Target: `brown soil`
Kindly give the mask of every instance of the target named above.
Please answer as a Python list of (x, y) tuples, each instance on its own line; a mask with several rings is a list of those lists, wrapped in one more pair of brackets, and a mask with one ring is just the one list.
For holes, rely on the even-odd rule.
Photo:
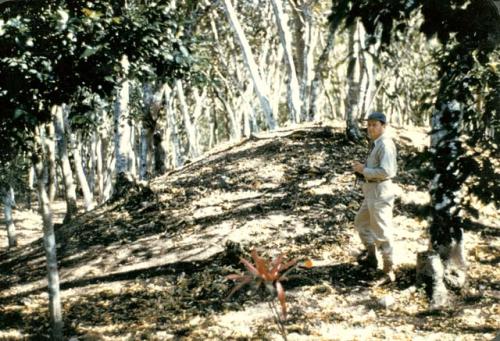
[[(223, 147), (179, 170), (131, 188), (117, 199), (77, 218), (69, 225), (56, 225), (65, 329), (67, 340), (223, 340), (281, 340), (284, 332), (276, 322), (265, 290), (251, 290), (251, 286), (226, 299), (234, 284), (225, 276), (245, 270), (238, 257), (250, 258), (252, 248), (272, 258), (283, 252), (289, 258), (312, 259), (312, 269), (296, 269), (285, 283), (289, 316), (283, 324), (288, 340), (492, 340), (500, 328), (499, 245), (498, 211), (492, 205), (480, 206), (481, 220), (467, 219), (466, 242), (469, 265), (468, 287), (453, 295), (453, 305), (441, 311), (430, 311), (424, 290), (415, 286), (415, 254), (427, 248), (427, 183), (419, 175), (424, 166), (419, 157), (426, 140), (424, 131), (392, 130), (400, 152), (398, 183), (401, 195), (395, 206), (397, 281), (381, 287), (374, 285), (381, 275), (367, 273), (354, 262), (361, 245), (351, 224), (362, 197), (349, 167), (351, 159), (364, 159), (366, 148), (346, 141), (340, 128), (304, 126), (251, 138), (235, 145)], [(6, 250), (5, 228), (1, 230), (0, 269), (0, 340), (48, 339), (47, 291), (40, 219), (33, 211), (17, 208), (15, 217), (21, 245), (13, 250)], [(56, 202), (56, 222), (61, 222), (64, 205)]]

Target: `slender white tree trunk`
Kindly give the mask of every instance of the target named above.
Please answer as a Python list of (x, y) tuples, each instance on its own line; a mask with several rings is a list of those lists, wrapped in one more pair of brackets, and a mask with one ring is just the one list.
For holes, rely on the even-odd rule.
[(130, 159), (129, 167), (129, 171), (132, 178), (137, 179), (138, 177), (138, 154), (139, 152), (138, 145), (136, 137), (138, 132), (138, 130), (134, 121), (131, 125), (130, 144), (130, 148), (129, 161)]
[(175, 83), (177, 94), (179, 100), (179, 104), (180, 110), (183, 116), (184, 124), (186, 131), (188, 139), (188, 158), (195, 158), (199, 156), (199, 150), (196, 131), (196, 127), (193, 123), (188, 107), (185, 97), (182, 82), (181, 80), (177, 79)]
[(113, 148), (115, 143), (112, 143), (111, 138), (106, 137), (102, 137), (103, 145), (102, 149), (104, 154), (103, 160), (105, 160), (104, 183), (104, 190), (102, 200), (104, 202), (108, 200), (111, 196), (113, 192), (113, 175), (116, 168), (115, 166), (116, 164), (115, 153)]
[(285, 56), (285, 65), (286, 63), (288, 77), (287, 82), (287, 99), (288, 107), (290, 111), (290, 115), (292, 122), (297, 123), (300, 121), (300, 112), (301, 104), (299, 84), (293, 58), (293, 54), (291, 40), (292, 40), (290, 30), (288, 24), (288, 17), (283, 10), (281, 0), (271, 0), (273, 10), (277, 25), (281, 43), (283, 47)]
[(130, 88), (130, 82), (127, 77), (129, 66), (128, 57), (123, 54), (121, 61), (120, 61), (124, 75), (120, 85), (116, 102), (115, 109), (115, 159), (116, 175), (124, 175), (126, 179), (131, 179), (130, 169), (131, 165), (132, 148), (131, 141), (132, 128), (130, 124), (129, 110)]
[(163, 148), (162, 148), (165, 152), (165, 157), (168, 155), (167, 150), (170, 150), (171, 164), (173, 168), (177, 168), (181, 166), (183, 162), (181, 151), (181, 145), (179, 136), (178, 132), (178, 128), (175, 116), (174, 105), (174, 101), (173, 90), (167, 86), (165, 90), (165, 108), (167, 123), (167, 134), (165, 144), (162, 143)]
[(95, 142), (93, 139), (93, 134), (89, 134), (89, 139), (84, 145), (84, 153), (85, 157), (84, 157), (87, 161), (84, 169), (87, 176), (87, 181), (91, 192), (95, 199), (96, 177), (96, 161)]
[(365, 117), (369, 93), (369, 89), (371, 81), (370, 77), (371, 73), (369, 71), (370, 64), (367, 55), (364, 51), (366, 50), (366, 37), (364, 26), (359, 22), (357, 31), (358, 35), (358, 43), (357, 56), (359, 63), (359, 82), (358, 80), (359, 88), (359, 110), (357, 116), (361, 118)]
[(76, 172), (78, 181), (84, 198), (84, 207), (87, 212), (94, 208), (93, 195), (89, 187), (87, 179), (83, 167), (83, 163), (81, 155), (81, 135), (77, 134), (77, 138), (75, 140), (75, 134), (72, 132), (70, 124), (67, 117), (69, 108), (63, 111), (64, 126), (69, 140), (70, 147), (72, 151), (74, 164), (74, 168)]
[(99, 203), (100, 205), (103, 201), (104, 183), (104, 176), (102, 148), (102, 140), (101, 135), (98, 131), (94, 131), (92, 135), (92, 149), (95, 154), (95, 163), (96, 171), (95, 169), (96, 174), (95, 181), (97, 185), (96, 192), (95, 192), (98, 204)]
[(211, 106), (207, 106), (206, 110), (204, 111), (206, 119), (208, 123), (208, 144), (207, 149), (210, 150), (212, 149), (215, 143), (215, 127), (214, 118), (212, 114), (214, 110)]
[(301, 115), (303, 119), (309, 121), (313, 118), (308, 116), (309, 104), (311, 68), (313, 63), (313, 52), (317, 37), (313, 24), (313, 17), (312, 8), (315, 1), (305, 3), (302, 7), (304, 26), (304, 51), (302, 56), (303, 60), (301, 62), (303, 63), (302, 72), (302, 77), (300, 85), (301, 89), (301, 96), (302, 102)]
[(233, 108), (222, 92), (217, 89), (215, 89), (216, 97), (220, 100), (223, 105), (229, 119), (230, 125), (229, 131), (230, 137), (231, 140), (235, 140), (237, 141), (241, 139), (241, 126), (236, 118), (236, 115)]
[[(284, 50), (281, 44), (277, 45), (276, 48), (269, 48), (271, 44), (268, 40), (266, 40), (263, 51), (260, 62), (261, 69), (267, 70), (267, 77), (266, 82), (271, 85), (270, 91), (271, 91), (270, 97), (273, 111), (277, 115), (277, 119), (279, 119), (279, 108), (282, 101), (283, 93), (283, 85), (285, 85), (285, 76), (286, 71), (281, 69), (284, 54)], [(286, 118), (290, 120), (290, 117)]]
[(29, 192), (27, 196), (28, 206), (28, 207), (31, 211), (32, 207), (32, 194), (35, 190), (35, 170), (33, 165), (29, 168), (28, 175), (28, 190)]
[[(193, 123), (195, 127), (197, 127), (197, 123), (199, 119), (202, 115), (203, 108), (205, 107), (206, 95), (207, 93), (205, 87), (200, 95), (198, 89), (194, 88), (193, 91), (193, 96), (195, 100), (195, 102), (193, 112)], [(199, 143), (199, 137), (197, 131), (195, 130), (197, 134), (196, 139), (198, 143), (198, 149), (200, 148)]]
[[(64, 126), (63, 110), (61, 106), (53, 106), (52, 110), (53, 120), (55, 130), (57, 145), (58, 162), (59, 162), (64, 183), (66, 203), (67, 204), (66, 213), (64, 220), (65, 223), (71, 220), (76, 215), (77, 211), (76, 190), (73, 178), (73, 174), (68, 155), (67, 141)], [(37, 172), (37, 178), (39, 175)]]
[(47, 153), (47, 157), (49, 162), (48, 169), (48, 195), (51, 202), (55, 199), (57, 191), (57, 175), (56, 152), (56, 148), (54, 139), (55, 135), (54, 126), (53, 124), (48, 124), (47, 126), (45, 140), (45, 146)]
[(348, 40), (349, 56), (350, 56), (347, 71), (347, 83), (348, 91), (346, 99), (346, 131), (348, 138), (354, 141), (358, 141), (362, 139), (362, 136), (357, 121), (357, 116), (359, 105), (359, 98), (360, 90), (359, 78), (360, 69), (358, 57), (358, 45), (355, 40), (356, 33), (358, 24), (355, 24), (350, 27)]
[(114, 114), (103, 111), (101, 115), (103, 121), (99, 128), (98, 135), (101, 146), (98, 150), (101, 155), (101, 160), (103, 188), (102, 195), (100, 199), (100, 203), (107, 201), (112, 196), (113, 190), (113, 180), (115, 169), (115, 165), (114, 122)]
[(15, 205), (15, 201), (14, 192), (13, 188), (9, 186), (0, 190), (0, 195), (2, 196), (4, 208), (4, 218), (7, 231), (8, 243), (8, 247), (11, 248), (17, 246), (17, 242), (16, 229), (13, 218), (12, 210)]
[(77, 138), (78, 139), (74, 140), (74, 134), (70, 134), (72, 135), (73, 156), (75, 168), (77, 175), (78, 180), (83, 194), (85, 211), (89, 211), (94, 208), (93, 195), (92, 191), (90, 189), (83, 167), (82, 159), (80, 149), (81, 151), (81, 135), (77, 133)]
[(312, 118), (315, 121), (319, 119), (318, 106), (318, 101), (320, 89), (320, 84), (326, 64), (327, 64), (329, 54), (333, 50), (335, 37), (335, 33), (333, 30), (329, 30), (327, 39), (326, 44), (316, 64), (315, 69), (314, 76), (311, 85), (310, 97), (309, 106), (309, 111), (308, 116)]
[[(245, 82), (246, 75), (241, 75), (244, 71), (237, 67), (236, 67), (234, 72), (228, 72), (234, 86), (239, 90), (241, 99), (245, 108), (245, 113), (243, 116), (243, 134), (248, 137), (250, 134), (258, 129), (256, 121), (257, 114), (251, 103), (254, 91), (252, 82)], [(230, 70), (229, 63), (225, 62), (225, 56), (220, 41), (217, 26), (213, 17), (210, 21), (212, 30), (216, 44), (215, 45), (220, 58), (222, 69), (226, 70)], [(209, 122), (211, 122), (210, 131), (210, 138), (209, 149), (213, 147), (213, 143), (215, 143), (214, 120), (212, 116), (208, 112)], [(214, 65), (214, 69), (226, 85), (226, 90), (232, 88), (229, 83), (218, 68)], [(237, 134), (231, 133), (231, 139), (238, 139)], [(216, 97), (221, 100), (220, 91), (216, 90)], [(233, 53), (232, 55), (232, 61), (236, 59)], [(232, 41), (228, 42), (231, 46)], [(205, 110), (209, 110), (208, 106)], [(230, 120), (234, 120), (231, 116)]]
[(51, 325), (51, 340), (59, 341), (63, 341), (63, 323), (58, 268), (57, 260), (56, 243), (51, 210), (50, 203), (43, 178), (44, 168), (42, 143), (37, 133), (37, 150), (33, 152), (32, 157), (37, 177), (37, 188), (40, 210), (43, 222), (43, 236), (47, 265), (49, 304), (49, 310)]
[(266, 118), (266, 122), (269, 129), (274, 130), (276, 127), (275, 114), (274, 116), (269, 98), (270, 91), (267, 85), (263, 82), (258, 70), (255, 60), (247, 39), (241, 26), (235, 11), (230, 1), (231, 0), (222, 0), (225, 7), (227, 16), (231, 26), (235, 32), (242, 49), (246, 67), (248, 68), (252, 79), (264, 113)]

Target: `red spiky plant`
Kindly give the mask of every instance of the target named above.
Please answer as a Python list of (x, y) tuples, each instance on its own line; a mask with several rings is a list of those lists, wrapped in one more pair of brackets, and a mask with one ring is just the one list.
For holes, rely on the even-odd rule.
[(288, 280), (287, 275), (295, 268), (300, 267), (311, 268), (312, 264), (311, 260), (306, 260), (300, 263), (298, 259), (293, 259), (288, 261), (284, 261), (284, 256), (281, 254), (273, 260), (260, 257), (254, 248), (251, 253), (254, 264), (244, 258), (240, 258), (241, 263), (245, 265), (247, 271), (244, 275), (235, 274), (227, 275), (227, 279), (239, 282), (231, 291), (228, 298), (245, 285), (254, 282), (257, 288), (263, 285), (272, 295), (276, 294), (281, 306), (281, 311), (282, 319), (278, 318), (279, 322), (286, 320), (287, 314), (286, 296), (284, 288), (281, 282)]

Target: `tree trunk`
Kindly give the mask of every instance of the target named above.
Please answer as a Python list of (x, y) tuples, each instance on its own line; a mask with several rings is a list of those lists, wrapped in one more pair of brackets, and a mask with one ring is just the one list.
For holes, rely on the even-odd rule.
[(348, 138), (352, 141), (358, 142), (362, 140), (362, 135), (357, 122), (357, 116), (359, 101), (359, 89), (360, 85), (357, 81), (359, 78), (359, 65), (357, 55), (357, 45), (354, 39), (358, 24), (353, 24), (349, 30), (349, 39), (348, 43), (349, 55), (350, 56), (347, 71), (347, 81), (348, 91), (346, 99), (346, 133)]
[(87, 182), (89, 186), (91, 194), (95, 197), (96, 179), (96, 163), (95, 142), (93, 139), (94, 136), (91, 134), (89, 134), (89, 140), (85, 143), (83, 148), (84, 154), (84, 158), (86, 161), (84, 164), (84, 169), (87, 176)]
[[(152, 84), (145, 84), (143, 87), (143, 100), (145, 108), (141, 125), (140, 138), (139, 147), (140, 145), (139, 158), (139, 178), (142, 180), (150, 178), (153, 168), (153, 149), (154, 151), (153, 138), (157, 123), (157, 113), (161, 100), (163, 97), (163, 87), (161, 88), (160, 93), (153, 94)], [(156, 105), (155, 97), (159, 97), (158, 105)]]
[[(115, 163), (116, 174), (124, 174), (126, 178), (130, 178), (130, 171), (132, 150), (131, 139), (132, 128), (130, 124), (129, 109), (129, 92), (130, 82), (126, 78), (121, 81), (121, 86), (119, 90), (115, 108), (115, 129), (116, 133), (115, 138)], [(127, 58), (125, 55), (122, 59), (122, 64), (127, 65)]]
[(69, 139), (70, 147), (72, 151), (75, 171), (76, 171), (78, 181), (80, 185), (84, 199), (84, 203), (85, 211), (88, 212), (94, 208), (93, 195), (89, 187), (87, 179), (83, 167), (83, 163), (81, 155), (81, 135), (78, 134), (77, 139), (75, 139), (75, 136), (72, 131), (67, 115), (67, 110), (63, 110), (66, 112), (63, 115), (65, 130)]
[(430, 247), (428, 260), (431, 276), (418, 275), (422, 278), (432, 278), (431, 305), (435, 308), (441, 308), (448, 303), (447, 287), (458, 289), (464, 286), (466, 279), (466, 265), (462, 224), (459, 214), (460, 210), (458, 204), (460, 200), (459, 194), (463, 180), (450, 169), (463, 153), (462, 143), (460, 137), (462, 128), (463, 110), (458, 102), (454, 101), (442, 105), (441, 109), (436, 111), (433, 116), (432, 121), (431, 149), (434, 168), (434, 177), (430, 188), (432, 222), (430, 226)]
[(300, 82), (301, 90), (301, 95), (302, 105), (301, 112), (302, 120), (310, 121), (313, 117), (308, 117), (308, 113), (310, 96), (310, 82), (312, 59), (315, 41), (314, 40), (315, 37), (313, 23), (313, 17), (312, 8), (314, 1), (305, 3), (302, 7), (304, 24), (304, 41), (305, 43), (302, 64), (303, 63), (301, 84)]
[(312, 118), (315, 122), (318, 118), (318, 110), (317, 105), (319, 94), (320, 84), (320, 80), (322, 79), (325, 66), (326, 66), (330, 52), (333, 49), (335, 36), (335, 32), (331, 29), (329, 29), (326, 45), (323, 50), (319, 58), (315, 68), (314, 76), (313, 80), (311, 84), (311, 89), (309, 105), (309, 111), (308, 116)]
[(266, 84), (270, 84), (270, 97), (273, 113), (276, 113), (276, 119), (279, 121), (290, 120), (289, 112), (285, 117), (280, 117), (280, 105), (282, 101), (282, 88), (285, 82), (286, 71), (282, 70), (281, 64), (284, 57), (284, 50), (281, 44), (280, 44), (274, 48), (270, 48), (272, 38), (268, 38), (263, 45), (261, 56), (259, 63), (261, 69), (267, 70)]
[[(207, 91), (206, 93), (206, 88), (204, 88), (201, 94), (199, 92), (197, 88), (193, 88), (193, 95), (195, 102), (193, 112), (193, 124), (195, 128), (199, 126), (198, 121), (203, 115), (203, 111), (206, 106), (205, 104)], [(200, 137), (197, 132), (196, 138), (197, 142), (198, 154), (202, 153), (202, 150), (200, 148)]]
[(28, 175), (28, 188), (27, 203), (28, 209), (32, 210), (32, 195), (35, 189), (35, 184), (34, 186), (35, 180), (35, 170), (33, 165), (29, 168)]
[[(228, 76), (231, 77), (232, 83), (231, 87), (228, 80), (223, 76), (221, 70), (215, 66), (214, 67), (215, 72), (220, 76), (228, 90), (235, 87), (239, 90), (240, 97), (244, 104), (245, 112), (243, 115), (243, 135), (249, 137), (251, 133), (257, 130), (256, 118), (257, 114), (254, 107), (252, 106), (251, 99), (253, 96), (254, 91), (252, 82), (245, 82), (246, 76), (241, 74), (246, 70), (242, 70), (239, 68), (235, 68), (235, 72), (228, 72)], [(223, 70), (229, 70), (229, 65), (225, 61), (225, 56), (219, 38), (217, 27), (215, 20), (212, 18), (210, 19), (212, 30), (216, 44), (217, 51), (219, 55), (221, 65)], [(209, 149), (213, 147), (215, 142), (215, 133), (214, 128), (213, 119), (208, 113), (209, 122), (211, 122), (210, 131), (210, 138)], [(220, 92), (217, 88), (215, 91), (217, 99), (220, 99)], [(235, 139), (240, 139), (235, 135), (230, 135)], [(234, 53), (231, 58), (235, 60)], [(209, 111), (209, 107), (205, 108)]]
[[(132, 174), (131, 174), (133, 163), (132, 135), (133, 137), (131, 122), (129, 103), (130, 97), (130, 81), (128, 78), (128, 73), (130, 64), (126, 55), (123, 55), (120, 61), (122, 74), (122, 77), (120, 81), (120, 86), (115, 103), (114, 118), (115, 136), (114, 134), (115, 156), (115, 173), (116, 177), (115, 181), (132, 181)], [(114, 193), (116, 188), (112, 188)]]
[(7, 231), (8, 241), (8, 247), (11, 248), (17, 246), (16, 228), (14, 222), (12, 214), (12, 210), (15, 205), (14, 190), (11, 186), (0, 189), (0, 195), (2, 196), (4, 207), (4, 218)]
[(179, 105), (181, 112), (183, 116), (184, 124), (186, 130), (188, 146), (187, 150), (188, 150), (187, 156), (190, 158), (195, 158), (199, 156), (199, 150), (196, 131), (196, 127), (193, 123), (184, 94), (183, 86), (182, 81), (178, 79), (175, 83), (177, 94), (179, 101)]
[(293, 24), (294, 28), (293, 33), (295, 46), (294, 47), (295, 54), (294, 55), (294, 63), (299, 80), (301, 87), (304, 75), (303, 64), (305, 48), (304, 32), (306, 31), (305, 23), (302, 14), (303, 12), (301, 7), (294, 4), (292, 7), (293, 9)]
[(220, 101), (223, 105), (229, 119), (230, 125), (228, 131), (231, 140), (235, 140), (237, 141), (241, 139), (241, 134), (242, 130), (240, 124), (236, 118), (236, 115), (231, 105), (222, 93), (218, 89), (214, 89), (216, 96)]
[(51, 340), (59, 341), (63, 341), (63, 326), (62, 313), (57, 257), (55, 236), (49, 199), (46, 190), (45, 184), (43, 180), (44, 167), (42, 146), (39, 135), (37, 138), (37, 150), (31, 154), (37, 177), (37, 187), (40, 213), (43, 221), (43, 236), (45, 253), (47, 262), (48, 284), (49, 306), (49, 310), (51, 325)]
[(102, 154), (102, 140), (101, 135), (99, 131), (94, 131), (92, 135), (92, 149), (95, 154), (96, 180), (95, 181), (97, 185), (96, 196), (97, 201), (99, 204), (103, 203), (104, 183), (103, 155)]
[(231, 25), (242, 48), (245, 64), (249, 71), (254, 84), (255, 89), (259, 98), (262, 108), (266, 118), (266, 124), (270, 130), (274, 130), (276, 126), (275, 116), (273, 112), (269, 98), (269, 94), (270, 92), (268, 86), (263, 82), (258, 70), (254, 57), (246, 37), (237, 17), (236, 13), (230, 1), (231, 0), (222, 0), (225, 7), (227, 16)]
[(207, 119), (209, 127), (208, 126), (209, 131), (208, 148), (209, 150), (213, 148), (217, 142), (217, 128), (216, 109), (215, 100), (213, 97), (212, 100), (213, 105), (207, 107), (206, 116), (207, 114)]
[[(66, 203), (66, 214), (63, 221), (65, 223), (73, 219), (77, 212), (76, 190), (73, 178), (73, 174), (68, 155), (67, 140), (64, 128), (63, 110), (61, 106), (53, 106), (52, 110), (53, 120), (55, 130), (57, 145), (58, 162), (59, 162), (64, 183)], [(39, 175), (37, 172), (37, 178)]]
[(153, 131), (147, 125), (147, 124), (144, 120), (141, 124), (140, 147), (139, 177), (142, 180), (148, 179), (150, 176), (151, 164), (153, 145), (152, 140), (153, 142)]
[(161, 134), (161, 145), (154, 144), (159, 148), (158, 152), (162, 152), (165, 158), (169, 155), (168, 150), (170, 150), (171, 164), (173, 168), (177, 168), (182, 166), (183, 162), (180, 139), (178, 132), (178, 127), (175, 116), (174, 105), (174, 96), (172, 95), (173, 91), (170, 87), (166, 87), (165, 94), (165, 102), (164, 106), (166, 114), (167, 126), (167, 133), (164, 141), (164, 134)]
[[(114, 138), (110, 128), (108, 126), (106, 130), (101, 135), (102, 146), (102, 150), (101, 148), (103, 154), (102, 159), (104, 161), (103, 166), (105, 166), (105, 169), (103, 173), (103, 177), (104, 189), (103, 193), (102, 202), (106, 201), (112, 196), (113, 190), (113, 177), (116, 167), (115, 149), (113, 149), (115, 145), (113, 140)], [(109, 123), (111, 126), (111, 122), (106, 122)]]
[(57, 192), (57, 173), (56, 154), (55, 150), (56, 150), (54, 138), (55, 137), (54, 124), (48, 124), (46, 128), (45, 146), (47, 153), (47, 157), (49, 162), (48, 169), (48, 195), (51, 202), (55, 199)]

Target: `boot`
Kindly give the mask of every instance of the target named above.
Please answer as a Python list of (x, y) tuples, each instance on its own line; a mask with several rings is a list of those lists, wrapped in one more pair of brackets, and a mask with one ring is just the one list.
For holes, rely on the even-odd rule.
[(376, 254), (376, 249), (375, 245), (368, 245), (361, 255), (357, 257), (357, 261), (360, 266), (370, 269), (372, 269), (376, 270), (378, 265)]
[(395, 277), (393, 260), (392, 253), (388, 254), (383, 254), (383, 271), (385, 275), (390, 282), (394, 282), (395, 281)]

